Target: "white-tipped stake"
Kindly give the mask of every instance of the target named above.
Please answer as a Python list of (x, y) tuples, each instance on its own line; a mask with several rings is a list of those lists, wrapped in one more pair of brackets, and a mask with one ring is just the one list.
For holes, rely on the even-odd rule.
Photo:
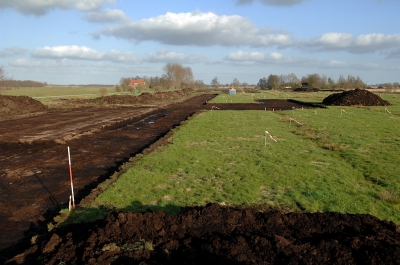
[(388, 114), (393, 114), (386, 108), (385, 107), (385, 112), (390, 113)]
[(347, 112), (343, 109), (341, 109), (341, 116), (344, 112), (345, 113)]
[(69, 197), (69, 207), (68, 208), (70, 212), (71, 210), (71, 194)]
[(68, 145), (68, 155), (69, 165), (70, 181), (71, 185), (72, 199), (72, 207), (75, 208), (74, 194), (73, 187), (73, 186), (72, 169), (70, 155), (70, 149)]
[(273, 138), (271, 134), (267, 131), (265, 131), (265, 146), (266, 144), (266, 135), (268, 135), (273, 141), (277, 142), (277, 140)]

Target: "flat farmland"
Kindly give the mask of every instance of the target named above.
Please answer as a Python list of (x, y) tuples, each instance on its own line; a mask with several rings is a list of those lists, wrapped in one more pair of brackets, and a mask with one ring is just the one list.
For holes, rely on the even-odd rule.
[[(328, 177), (322, 175), (343, 162), (339, 157), (330, 158), (336, 147), (346, 151), (350, 137), (340, 140), (325, 126), (317, 127), (324, 119), (350, 122), (354, 115), (365, 115), (365, 109), (346, 109), (348, 116), (342, 116), (340, 106), (328, 110), (312, 109), (311, 105), (285, 100), (263, 100), (252, 104), (234, 103), (225, 104), (209, 101), (216, 95), (200, 95), (184, 101), (159, 107), (140, 108), (86, 109), (65, 111), (43, 119), (37, 116), (5, 121), (10, 127), (17, 122), (21, 127), (21, 134), (4, 130), (2, 145), (9, 155), (0, 158), (12, 166), (0, 173), (8, 183), (3, 183), (5, 198), (2, 205), (6, 206), (14, 197), (16, 205), (4, 219), (4, 231), (12, 232), (6, 228), (19, 210), (21, 219), (14, 238), (19, 239), (22, 233), (28, 239), (35, 235), (51, 217), (55, 217), (61, 206), (65, 208), (70, 191), (66, 150), (69, 145), (72, 151), (72, 166), (75, 178), (76, 198), (78, 204), (95, 190), (95, 196), (70, 214), (70, 222), (88, 214), (115, 209), (122, 212), (112, 212), (102, 220), (56, 229), (40, 238), (26, 253), (15, 258), (14, 262), (29, 262), (40, 257), (45, 264), (58, 264), (65, 261), (71, 264), (88, 263), (110, 264), (139, 263), (148, 260), (168, 261), (172, 264), (192, 260), (196, 264), (235, 264), (239, 262), (258, 264), (262, 262), (284, 263), (294, 259), (305, 259), (351, 264), (361, 261), (364, 249), (368, 249), (372, 264), (395, 264), (399, 241), (398, 228), (392, 223), (381, 221), (373, 216), (340, 214), (327, 208), (326, 215), (287, 213), (288, 207), (283, 212), (264, 209), (261, 217), (259, 209), (230, 208), (222, 205), (260, 204), (259, 198), (276, 206), (290, 206), (298, 211), (315, 212), (320, 208), (315, 202), (339, 200), (329, 194), (336, 188), (328, 185), (344, 185), (349, 179), (339, 180), (342, 173), (335, 169)], [(140, 153), (152, 144), (172, 146), (159, 149), (153, 154), (139, 159), (110, 186), (102, 185), (120, 165), (130, 163), (129, 158)], [(174, 136), (163, 137), (191, 115), (196, 116)], [(167, 213), (180, 208), (183, 214), (174, 217), (153, 210), (160, 209)], [(397, 185), (395, 180), (384, 184), (389, 193)], [(389, 137), (385, 136), (386, 143), (397, 145), (397, 136)], [(396, 199), (380, 198), (383, 204), (397, 204)], [(264, 131), (269, 129), (278, 141), (277, 145)], [(382, 107), (371, 111), (377, 115), (386, 115)], [(318, 182), (310, 185), (314, 173), (321, 177)], [(287, 182), (294, 173), (298, 172), (297, 182)], [(82, 244), (93, 247), (83, 253), (79, 248)], [(345, 166), (344, 173), (355, 174), (351, 167)], [(21, 249), (9, 247), (16, 254), (21, 253)], [(300, 195), (294, 192), (293, 186), (299, 187)], [(220, 103), (229, 98), (220, 96)], [(220, 203), (202, 207), (209, 202)], [(169, 152), (180, 148), (187, 151)], [(308, 187), (308, 192), (300, 192), (304, 187)], [(127, 198), (128, 205), (124, 205), (123, 197)], [(230, 110), (249, 110), (244, 113)], [(76, 242), (76, 235), (84, 241)], [(264, 172), (259, 180), (259, 169)], [(293, 204), (285, 202), (284, 198), (291, 200)], [(342, 212), (353, 211), (344, 207)], [(379, 181), (376, 175), (370, 180)], [(260, 155), (254, 162), (254, 154)], [(40, 245), (53, 247), (36, 248)], [(295, 120), (305, 125), (300, 127)], [(300, 150), (296, 142), (301, 142)]]

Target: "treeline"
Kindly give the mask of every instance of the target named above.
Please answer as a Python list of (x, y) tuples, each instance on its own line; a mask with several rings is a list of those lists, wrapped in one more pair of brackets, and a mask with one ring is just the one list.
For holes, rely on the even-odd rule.
[(0, 80), (0, 88), (3, 89), (10, 89), (24, 87), (43, 87), (48, 86), (48, 83), (46, 82), (40, 82), (29, 80), (16, 80), (8, 79), (6, 80)]
[[(164, 74), (161, 76), (147, 77), (149, 76), (122, 77), (119, 83), (115, 86), (116, 92), (124, 92), (128, 91), (130, 92), (137, 91), (141, 92), (147, 89), (158, 91), (163, 91), (190, 88), (199, 90), (200, 89), (204, 89), (209, 87), (201, 80), (195, 80), (193, 74), (191, 67), (184, 67), (183, 65), (176, 63), (167, 63), (163, 68)], [(129, 86), (130, 80), (144, 80), (146, 84), (139, 84), (136, 86)]]
[(346, 79), (341, 75), (335, 80), (324, 75), (315, 74), (311, 74), (304, 76), (300, 79), (293, 73), (286, 75), (279, 75), (281, 76), (270, 74), (267, 79), (264, 77), (260, 79), (257, 85), (260, 89), (293, 89), (301, 87), (303, 82), (308, 88), (331, 89), (346, 89), (365, 88), (368, 86), (362, 80), (359, 76), (355, 77), (349, 74)]

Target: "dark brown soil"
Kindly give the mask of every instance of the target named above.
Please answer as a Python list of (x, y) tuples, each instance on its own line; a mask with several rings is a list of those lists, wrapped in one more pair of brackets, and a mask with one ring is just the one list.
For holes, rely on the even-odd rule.
[[(90, 107), (67, 109), (47, 109), (24, 116), (11, 116), (1, 122), (0, 131), (0, 206), (2, 210), (0, 214), (0, 263), (17, 264), (145, 264), (284, 264), (366, 264), (399, 264), (400, 242), (399, 234), (394, 224), (380, 221), (371, 216), (359, 215), (282, 213), (277, 210), (270, 210), (263, 213), (257, 210), (228, 208), (212, 205), (205, 208), (184, 209), (180, 215), (175, 216), (165, 215), (162, 211), (140, 214), (115, 212), (95, 223), (66, 226), (46, 234), (47, 225), (62, 207), (66, 207), (70, 193), (67, 150), (70, 145), (74, 180), (75, 198), (77, 206), (102, 191), (97, 185), (118, 175), (130, 157), (168, 143), (167, 134), (191, 115), (203, 110), (221, 111), (227, 109), (283, 110), (311, 106), (284, 100), (266, 100), (261, 104), (206, 104), (214, 95), (203, 94), (169, 105), (156, 98), (134, 107), (123, 107), (132, 97), (115, 101), (102, 98), (106, 102), (118, 103), (91, 104)], [(35, 244), (31, 244), (31, 238), (40, 235)], [(146, 242), (151, 243), (153, 250), (146, 249)], [(18, 108), (25, 108), (22, 102)], [(146, 104), (152, 107), (141, 107)]]
[(296, 88), (292, 91), (297, 92), (317, 92), (321, 90), (317, 88), (316, 88), (300, 87), (298, 88)]
[(17, 115), (21, 115), (28, 114), (36, 112), (45, 111), (47, 107), (38, 101), (26, 96), (10, 96), (0, 95), (0, 120), (5, 118), (10, 117)]
[(10, 264), (21, 262), (27, 264), (83, 264), (400, 264), (400, 238), (394, 223), (384, 222), (370, 215), (348, 215), (336, 213), (285, 213), (275, 210), (260, 211), (253, 209), (222, 207), (217, 204), (211, 204), (205, 207), (183, 209), (180, 215), (167, 215), (162, 211), (144, 213), (116, 212), (111, 213), (103, 220), (93, 223), (65, 227), (55, 230), (39, 239), (25, 254), (15, 258)]
[(158, 102), (169, 101), (179, 99), (192, 94), (194, 90), (190, 89), (183, 89), (185, 90), (180, 90), (167, 92), (163, 91), (159, 91), (153, 94), (145, 92), (137, 96), (131, 95), (133, 96), (120, 95), (104, 96), (99, 98), (84, 100), (80, 100), (74, 103), (89, 104), (98, 104), (102, 105), (107, 104), (145, 104), (156, 101)]
[(353, 106), (357, 105), (366, 106), (385, 106), (390, 105), (390, 103), (382, 99), (375, 94), (366, 90), (356, 89), (354, 90), (346, 91), (339, 93), (332, 94), (324, 99), (322, 103), (326, 105), (347, 106)]

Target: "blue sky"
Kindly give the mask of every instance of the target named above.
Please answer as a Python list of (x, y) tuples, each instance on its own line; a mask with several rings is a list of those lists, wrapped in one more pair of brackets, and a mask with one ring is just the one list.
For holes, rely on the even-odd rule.
[(195, 79), (203, 80), (207, 85), (216, 76), (221, 83), (230, 83), (234, 78), (255, 85), (259, 79), (270, 74), (283, 75), (294, 73), (298, 78), (315, 73), (337, 80), (340, 75), (358, 76), (368, 84), (400, 82), (400, 0), (206, 0), (202, 1), (176, 0), (0, 0), (0, 62), (7, 74), (17, 80), (32, 80), (57, 84), (117, 84), (121, 77), (145, 76), (162, 76), (163, 66), (169, 62), (181, 64), (192, 68)]

